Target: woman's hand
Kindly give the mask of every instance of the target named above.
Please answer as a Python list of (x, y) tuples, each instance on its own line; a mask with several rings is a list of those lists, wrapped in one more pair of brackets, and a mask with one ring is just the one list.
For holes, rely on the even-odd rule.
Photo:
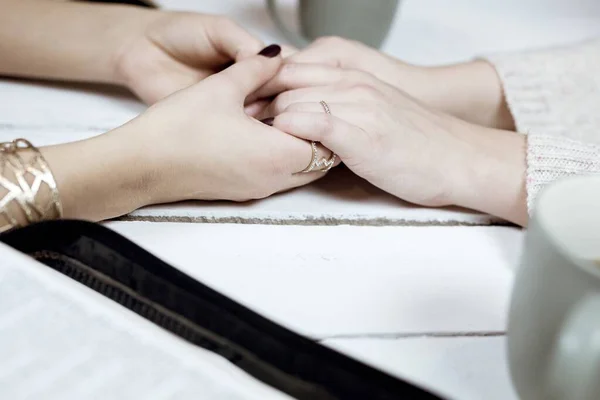
[(170, 12), (123, 5), (68, 1), (14, 0), (0, 0), (0, 75), (59, 80), (108, 83), (126, 86), (146, 102), (151, 104), (220, 70), (232, 63), (257, 53), (263, 46), (261, 42), (228, 18), (194, 13)]
[(366, 72), (401, 90), (430, 107), (473, 123), (495, 128), (508, 129), (514, 128), (514, 123), (505, 101), (500, 81), (493, 67), (485, 61), (479, 61), (440, 67), (425, 67), (408, 64), (358, 42), (336, 37), (325, 37), (317, 40), (305, 49), (292, 55), (284, 61), (286, 69), (256, 94), (255, 98), (269, 97), (286, 89), (286, 79), (293, 79), (294, 64), (322, 64), (330, 66)]
[[(312, 151), (309, 143), (266, 125), (246, 115), (243, 109), (244, 99), (276, 74), (281, 62), (279, 46), (269, 46), (257, 56), (250, 57), (212, 76), (157, 103), (136, 119), (109, 133), (81, 142), (49, 147), (41, 149), (55, 175), (66, 217), (100, 220), (125, 214), (145, 205), (193, 199), (206, 200), (221, 199), (239, 201), (261, 198), (308, 183), (322, 177), (323, 173), (296, 174), (310, 163)], [(330, 154), (321, 148), (321, 158)]]
[(125, 21), (123, 45), (118, 51), (115, 70), (118, 75), (116, 80), (128, 87), (145, 102), (151, 104), (179, 90), (189, 86), (221, 70), (230, 64), (255, 54), (263, 47), (262, 42), (250, 34), (233, 21), (224, 17), (191, 13), (182, 13), (151, 11), (144, 23), (135, 24)]
[[(431, 109), (392, 86), (367, 73), (314, 64), (294, 65), (294, 73), (285, 77), (286, 87), (290, 90), (279, 95), (262, 116), (274, 115), (273, 127), (304, 139), (318, 141), (336, 153), (351, 170), (380, 188), (410, 202), (428, 206), (457, 205), (477, 209), (523, 224), (526, 220), (526, 208), (524, 194), (525, 148), (523, 136), (515, 133), (481, 128)], [(320, 100), (327, 101), (332, 115), (324, 114)]]

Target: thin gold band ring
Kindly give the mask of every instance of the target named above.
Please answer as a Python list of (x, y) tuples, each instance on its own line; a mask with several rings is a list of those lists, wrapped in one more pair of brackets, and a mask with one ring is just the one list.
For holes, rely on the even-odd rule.
[[(301, 173), (320, 172), (327, 172), (334, 166), (337, 156), (333, 151), (328, 159), (322, 157), (319, 161), (318, 154), (317, 144), (315, 141), (311, 141), (312, 156), (309, 164), (306, 168), (301, 171)], [(331, 114), (330, 108), (326, 102), (322, 100), (320, 104), (326, 114)]]

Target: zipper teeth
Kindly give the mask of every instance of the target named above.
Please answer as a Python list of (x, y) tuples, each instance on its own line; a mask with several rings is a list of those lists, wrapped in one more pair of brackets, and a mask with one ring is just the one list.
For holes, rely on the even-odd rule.
[(48, 251), (42, 251), (31, 254), (37, 260), (48, 260), (59, 261), (51, 263), (52, 268), (78, 282), (99, 293), (174, 334), (186, 340), (199, 345), (210, 350), (215, 349), (218, 347), (215, 343), (207, 339), (190, 327), (164, 312), (153, 305), (143, 298), (132, 295), (116, 285), (109, 282), (110, 278), (105, 277), (106, 281), (90, 272), (78, 261), (60, 254)]
[(239, 345), (219, 336), (172, 311), (140, 295), (128, 287), (97, 271), (78, 260), (57, 252), (45, 250), (28, 254), (34, 258), (64, 275), (80, 283), (123, 306), (148, 320), (185, 340), (214, 353), (218, 354), (260, 380), (298, 399), (318, 399), (327, 400), (338, 399), (328, 389), (290, 373), (282, 371), (276, 366), (267, 363), (257, 356)]

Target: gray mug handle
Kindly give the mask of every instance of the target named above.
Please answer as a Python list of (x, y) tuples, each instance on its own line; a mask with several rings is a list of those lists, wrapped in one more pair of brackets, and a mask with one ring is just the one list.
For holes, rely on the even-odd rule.
[(277, 7), (277, 0), (266, 0), (267, 4), (268, 11), (276, 26), (281, 32), (286, 39), (293, 45), (299, 48), (307, 47), (308, 41), (299, 34), (291, 31), (284, 23), (281, 18), (278, 12)]

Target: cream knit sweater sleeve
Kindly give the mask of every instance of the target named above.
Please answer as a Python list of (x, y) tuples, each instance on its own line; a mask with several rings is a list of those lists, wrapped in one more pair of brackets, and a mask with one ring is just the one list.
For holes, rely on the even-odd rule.
[(527, 205), (530, 212), (533, 207), (535, 198), (539, 190), (549, 183), (566, 176), (580, 174), (600, 174), (600, 40), (593, 40), (569, 47), (486, 57), (496, 68), (501, 79), (509, 108), (515, 121), (517, 131), (528, 135), (527, 158)]

